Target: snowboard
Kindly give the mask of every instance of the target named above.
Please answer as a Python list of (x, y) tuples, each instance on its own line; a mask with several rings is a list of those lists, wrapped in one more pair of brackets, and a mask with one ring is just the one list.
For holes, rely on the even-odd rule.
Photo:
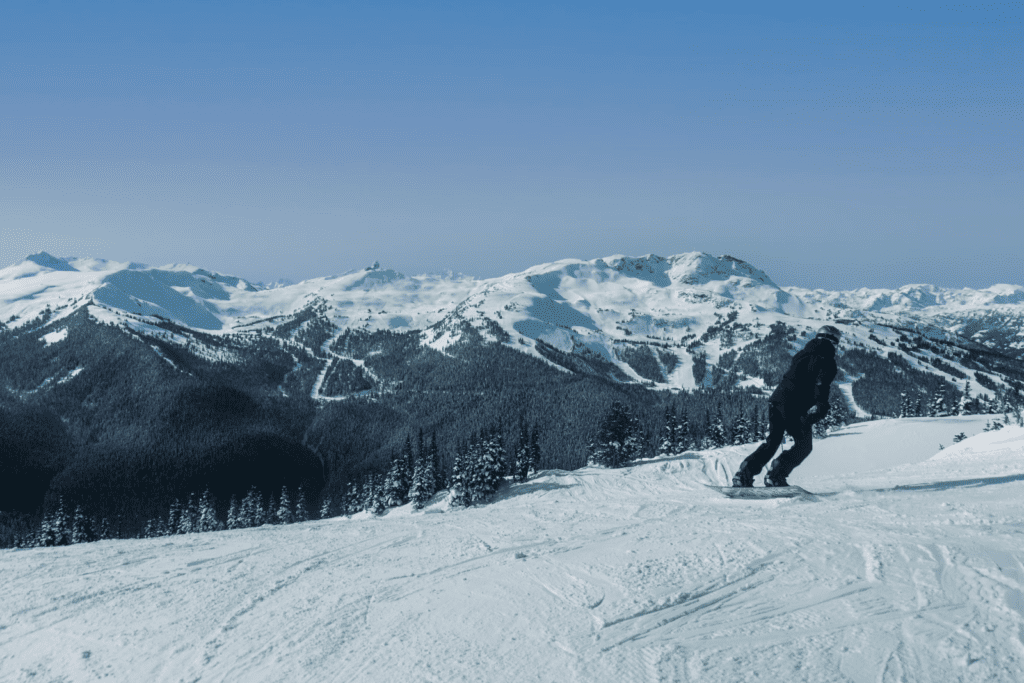
[(708, 487), (721, 493), (730, 498), (747, 499), (762, 499), (789, 498), (805, 496), (813, 498), (815, 495), (798, 486), (772, 487), (748, 487), (714, 486), (708, 485)]

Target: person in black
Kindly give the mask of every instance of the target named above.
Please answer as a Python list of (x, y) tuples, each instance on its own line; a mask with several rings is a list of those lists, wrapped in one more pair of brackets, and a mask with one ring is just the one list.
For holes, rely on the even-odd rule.
[(772, 458), (788, 432), (796, 441), (791, 449), (783, 451), (772, 463), (764, 479), (765, 486), (788, 486), (787, 477), (812, 451), (812, 425), (826, 417), (829, 409), (829, 390), (837, 372), (835, 354), (842, 332), (834, 326), (827, 325), (820, 328), (814, 338), (794, 356), (790, 367), (771, 396), (769, 407), (769, 434), (766, 441), (742, 462), (732, 481), (734, 487), (753, 487), (753, 479)]

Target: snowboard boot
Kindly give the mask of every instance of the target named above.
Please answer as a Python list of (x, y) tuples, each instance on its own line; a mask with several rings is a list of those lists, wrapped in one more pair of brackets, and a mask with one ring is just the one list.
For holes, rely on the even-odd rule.
[(786, 476), (776, 467), (771, 467), (765, 475), (764, 480), (764, 485), (767, 487), (784, 487), (789, 486)]
[(744, 470), (740, 470), (732, 477), (732, 486), (737, 488), (742, 487), (753, 487), (753, 476)]

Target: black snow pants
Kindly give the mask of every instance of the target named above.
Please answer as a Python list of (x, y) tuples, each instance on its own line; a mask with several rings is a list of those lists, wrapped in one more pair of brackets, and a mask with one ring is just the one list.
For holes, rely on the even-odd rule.
[(740, 464), (740, 470), (752, 476), (757, 475), (772, 458), (784, 439), (784, 433), (788, 432), (795, 440), (793, 447), (782, 452), (769, 469), (771, 473), (785, 478), (812, 452), (812, 439), (811, 424), (802, 422), (803, 413), (798, 413), (784, 402), (772, 401), (769, 407), (769, 434), (767, 440)]

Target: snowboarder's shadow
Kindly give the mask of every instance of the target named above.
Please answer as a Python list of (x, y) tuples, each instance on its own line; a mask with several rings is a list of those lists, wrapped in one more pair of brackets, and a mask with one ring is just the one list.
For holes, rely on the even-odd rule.
[(900, 485), (890, 489), (879, 489), (879, 491), (905, 490), (922, 491), (937, 491), (955, 488), (964, 488), (1003, 484), (1018, 481), (1024, 481), (1024, 474), (1018, 474), (1004, 476), (947, 481), (924, 484)]

